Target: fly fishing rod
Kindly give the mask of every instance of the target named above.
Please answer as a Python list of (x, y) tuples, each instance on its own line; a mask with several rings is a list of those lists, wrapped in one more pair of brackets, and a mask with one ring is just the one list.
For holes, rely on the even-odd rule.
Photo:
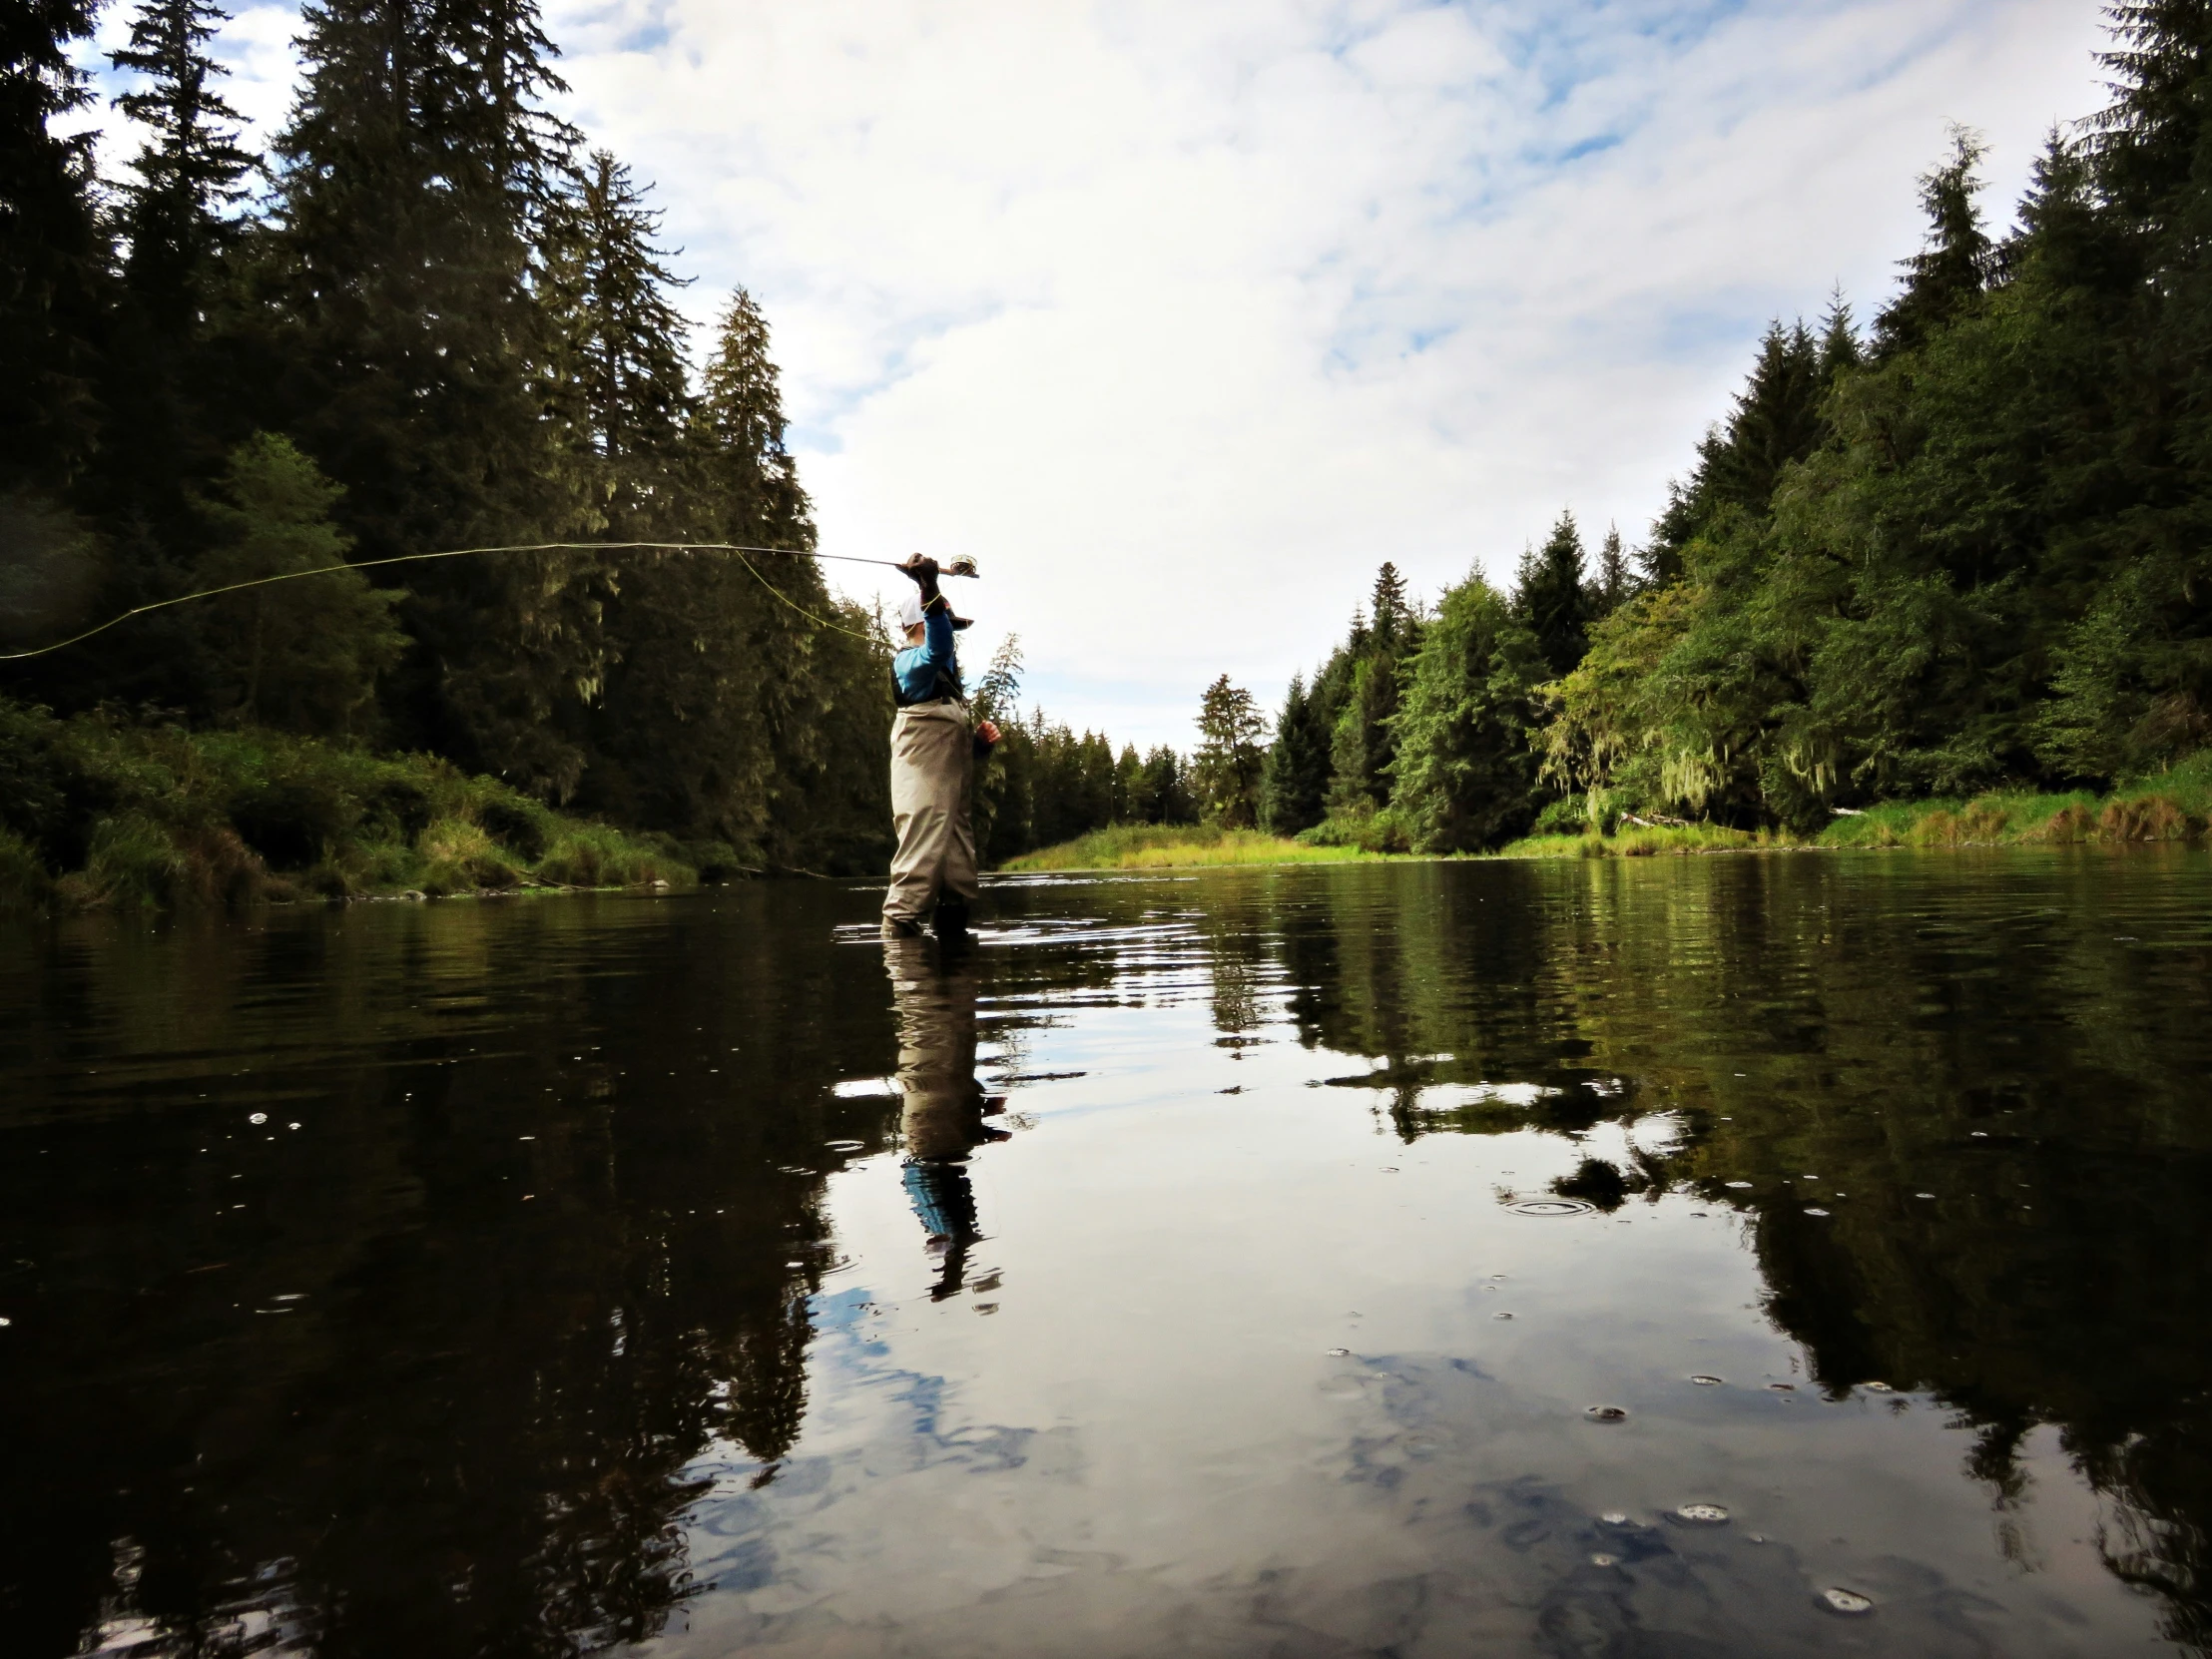
[[(822, 626), (838, 627), (805, 612), (752, 568), (750, 554), (834, 560), (904, 570), (902, 563), (885, 559), (823, 553), (800, 549), (717, 543), (622, 541), (618, 542), (557, 542), (478, 547), (415, 553), (287, 571), (149, 602), (63, 640), (29, 650), (0, 653), (0, 662), (22, 661), (68, 648), (142, 615), (195, 601), (322, 574), (468, 556), (573, 551), (721, 552), (735, 554), (768, 590)], [(980, 575), (972, 558), (961, 557), (939, 567), (939, 575), (974, 578)]]

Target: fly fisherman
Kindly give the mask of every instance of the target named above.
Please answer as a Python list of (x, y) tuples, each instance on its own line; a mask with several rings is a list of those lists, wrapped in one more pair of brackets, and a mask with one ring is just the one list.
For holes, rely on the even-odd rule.
[[(970, 905), (978, 893), (976, 851), (969, 812), (969, 789), (974, 761), (999, 740), (999, 730), (989, 720), (971, 728), (955, 651), (954, 632), (969, 623), (954, 616), (938, 588), (938, 564), (917, 553), (898, 566), (917, 586), (899, 607), (907, 644), (892, 660), (893, 692), (897, 710), (892, 733), (891, 798), (897, 840), (883, 911), (883, 932), (888, 936), (915, 936), (931, 913), (940, 939), (964, 931)], [(968, 573), (955, 563), (953, 574)]]

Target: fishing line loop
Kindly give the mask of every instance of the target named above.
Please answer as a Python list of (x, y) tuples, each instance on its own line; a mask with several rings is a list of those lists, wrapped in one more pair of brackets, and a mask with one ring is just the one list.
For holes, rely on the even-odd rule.
[(283, 572), (149, 602), (58, 642), (28, 650), (0, 653), (0, 662), (23, 661), (68, 648), (144, 614), (194, 601), (314, 575), (476, 555), (565, 551), (732, 552), (763, 587), (808, 620), (868, 644), (880, 642), (811, 614), (770, 583), (746, 555), (765, 554), (870, 564), (896, 569), (901, 566), (890, 560), (816, 552), (812, 550), (719, 543), (687, 543), (650, 541), (562, 542), (475, 547), (404, 554)]

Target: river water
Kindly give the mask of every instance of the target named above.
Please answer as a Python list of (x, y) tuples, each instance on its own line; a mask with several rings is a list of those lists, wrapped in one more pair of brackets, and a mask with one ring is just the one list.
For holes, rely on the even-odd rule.
[(2212, 1652), (2212, 858), (2202, 851), (2086, 849), (1316, 867), (996, 882), (973, 949), (879, 941), (862, 887), (785, 883), (704, 892), (272, 911), (234, 921), (18, 923), (0, 950), (0, 1622), (9, 1654), (697, 1655), (2108, 1655)]

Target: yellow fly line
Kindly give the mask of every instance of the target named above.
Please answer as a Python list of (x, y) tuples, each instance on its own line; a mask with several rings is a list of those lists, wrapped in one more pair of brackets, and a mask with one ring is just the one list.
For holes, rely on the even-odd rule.
[(155, 601), (134, 608), (71, 637), (30, 650), (0, 653), (0, 662), (20, 661), (48, 654), (82, 642), (141, 615), (194, 601), (321, 574), (476, 555), (571, 551), (632, 551), (719, 552), (735, 554), (750, 573), (776, 597), (808, 620), (865, 643), (879, 643), (866, 636), (808, 612), (764, 577), (748, 555), (761, 554), (835, 560), (900, 568), (894, 561), (845, 555), (824, 554), (802, 549), (748, 546), (735, 544), (625, 541), (617, 542), (559, 542), (477, 547), (406, 554), (283, 572)]

